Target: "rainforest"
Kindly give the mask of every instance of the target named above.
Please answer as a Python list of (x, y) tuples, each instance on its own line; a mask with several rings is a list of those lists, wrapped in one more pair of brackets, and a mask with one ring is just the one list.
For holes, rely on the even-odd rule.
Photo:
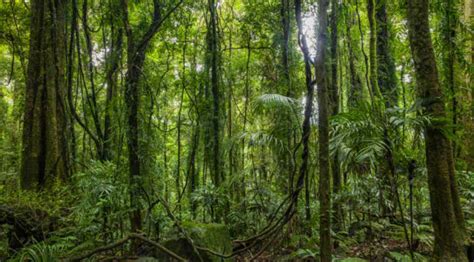
[(474, 262), (474, 0), (28, 0), (1, 0), (0, 5), (0, 261), (38, 262), (67, 261), (275, 261), (403, 262), (407, 261)]

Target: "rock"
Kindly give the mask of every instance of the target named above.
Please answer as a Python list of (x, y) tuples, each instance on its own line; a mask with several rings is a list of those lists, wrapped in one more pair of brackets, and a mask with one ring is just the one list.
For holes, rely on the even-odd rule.
[[(193, 241), (195, 246), (203, 247), (209, 249), (218, 253), (226, 255), (232, 253), (232, 244), (229, 231), (225, 225), (221, 224), (206, 224), (191, 222), (184, 222), (181, 226)], [(194, 252), (191, 246), (183, 236), (178, 238), (169, 240), (164, 242), (164, 246), (177, 254), (191, 261), (199, 261), (198, 257)], [(231, 261), (231, 259), (224, 259), (201, 250), (200, 255), (203, 261), (213, 261), (217, 262), (224, 261)], [(161, 252), (158, 252), (157, 257), (160, 261), (172, 261), (169, 256)]]

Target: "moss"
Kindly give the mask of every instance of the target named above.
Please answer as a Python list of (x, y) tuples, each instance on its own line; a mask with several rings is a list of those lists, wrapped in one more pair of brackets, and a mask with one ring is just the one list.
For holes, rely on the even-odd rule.
[[(232, 251), (232, 244), (228, 228), (222, 224), (206, 224), (191, 222), (183, 222), (181, 226), (187, 233), (193, 241), (196, 246), (207, 248), (216, 252), (223, 254), (230, 254)], [(193, 252), (192, 248), (184, 237), (178, 237), (180, 238), (171, 239), (164, 242), (165, 246), (177, 254), (191, 261), (199, 261), (197, 255)], [(231, 261), (230, 259), (224, 260), (214, 255), (201, 251), (200, 255), (204, 261)], [(170, 261), (167, 255), (160, 253), (157, 257), (162, 261)]]

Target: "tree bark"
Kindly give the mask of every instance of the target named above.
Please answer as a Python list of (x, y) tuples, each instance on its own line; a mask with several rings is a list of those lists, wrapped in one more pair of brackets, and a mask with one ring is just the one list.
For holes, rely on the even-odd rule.
[(220, 146), (221, 148), (221, 108), (220, 101), (221, 91), (219, 85), (219, 50), (218, 27), (218, 23), (217, 4), (215, 0), (208, 0), (209, 20), (207, 36), (207, 46), (208, 52), (207, 56), (209, 84), (212, 97), (212, 107), (210, 111), (211, 113), (212, 136), (211, 141), (211, 176), (215, 185), (218, 187), (223, 179)]
[(375, 0), (367, 0), (367, 10), (370, 30), (369, 47), (369, 67), (370, 89), (374, 97), (379, 97), (378, 93), (380, 93), (377, 81), (377, 38), (376, 29), (377, 27), (375, 17)]
[[(442, 50), (442, 67), (443, 83), (446, 87), (451, 101), (451, 105), (452, 131), (454, 137), (457, 131), (458, 115), (457, 87), (456, 74), (457, 55), (456, 50), (458, 49), (456, 39), (456, 31), (459, 18), (458, 17), (458, 6), (456, 6), (456, 1), (451, 0), (447, 0), (442, 2), (442, 7), (444, 14), (444, 18), (441, 24), (441, 28), (442, 36), (441, 34)], [(455, 141), (452, 141), (452, 145), (454, 157), (455, 159), (458, 154), (457, 147)]]
[(352, 22), (348, 16), (346, 16), (345, 25), (346, 23), (346, 33), (347, 39), (346, 39), (348, 54), (349, 65), (350, 83), (350, 87), (348, 98), (348, 103), (350, 107), (356, 107), (357, 103), (361, 101), (362, 97), (362, 83), (357, 71), (356, 66), (356, 57), (353, 50), (352, 45), (351, 28)]
[[(390, 42), (389, 27), (386, 9), (386, 0), (376, 0), (375, 16), (376, 24), (376, 64), (378, 88), (384, 102), (386, 108), (397, 106), (398, 99), (397, 94), (397, 83), (395, 67), (390, 47)], [(391, 184), (389, 175), (395, 176), (393, 153), (392, 155), (392, 142), (389, 136), (389, 130), (384, 126), (384, 141), (388, 147), (385, 154), (386, 163), (382, 165), (380, 179), (380, 204), (382, 216), (389, 216), (393, 218), (397, 208), (396, 193), (392, 191), (397, 189)], [(391, 207), (386, 204), (386, 199), (392, 202)], [(385, 194), (387, 188), (389, 193)]]
[(170, 9), (167, 13), (162, 16), (162, 5), (160, 1), (156, 0), (153, 1), (153, 16), (152, 21), (145, 32), (140, 38), (136, 38), (136, 32), (133, 32), (129, 19), (128, 6), (128, 0), (122, 0), (122, 9), (123, 24), (127, 40), (127, 70), (125, 80), (125, 95), (124, 97), (127, 110), (127, 136), (129, 175), (131, 212), (130, 214), (131, 232), (139, 232), (142, 226), (141, 224), (140, 189), (141, 178), (140, 159), (139, 124), (138, 115), (139, 111), (140, 93), (139, 84), (146, 55), (147, 50), (151, 40), (159, 30), (164, 20), (179, 7), (183, 0), (178, 1), (176, 5)]
[[(451, 143), (448, 138), (444, 135), (442, 123), (434, 123), (425, 128), (425, 137), (426, 163), (428, 171), (428, 177), (432, 217), (435, 240), (433, 255), (433, 261), (466, 261), (463, 245), (463, 235), (464, 221), (460, 207), (459, 197), (455, 178)], [(438, 119), (446, 118), (446, 112), (444, 104), (444, 97), (440, 85), (434, 52), (432, 45), (429, 27), (428, 12), (429, 0), (408, 0), (407, 14), (409, 37), (415, 68), (419, 98), (423, 100), (424, 112)]]
[(21, 166), (21, 185), (23, 189), (35, 189), (51, 184), (55, 178), (66, 178), (68, 155), (66, 133), (66, 120), (64, 104), (65, 80), (65, 22), (64, 12), (67, 4), (63, 1), (41, 0), (32, 0), (31, 5), (30, 49), (25, 98), (23, 130), (23, 142)]
[[(303, 179), (302, 181), (299, 178), (293, 193), (300, 193), (303, 180), (306, 186), (306, 190), (308, 193), (309, 173), (310, 142), (311, 128), (311, 119), (313, 112), (314, 84), (312, 75), (311, 60), (309, 50), (306, 39), (306, 37), (303, 32), (302, 17), (302, 11), (301, 0), (295, 0), (295, 14), (298, 31), (298, 42), (303, 55), (305, 66), (305, 76), (306, 92), (304, 114), (304, 118), (302, 126), (302, 144), (303, 148), (302, 155), (302, 159), (299, 177)], [(309, 219), (310, 215), (310, 208), (307, 202), (305, 208), (306, 218)], [(311, 229), (309, 229), (307, 233), (311, 236)]]
[(395, 66), (391, 50), (389, 24), (386, 8), (386, 0), (376, 0), (376, 9), (375, 13), (376, 27), (376, 45), (377, 67), (377, 76), (378, 86), (383, 97), (387, 108), (396, 106), (398, 102), (397, 81)]
[[(331, 82), (330, 99), (331, 116), (336, 116), (339, 112), (339, 101), (338, 78), (338, 19), (339, 5), (337, 0), (332, 0), (331, 3), (330, 30), (331, 28), (330, 39), (330, 50), (331, 58), (330, 62), (331, 70)], [(331, 160), (333, 183), (333, 192), (336, 196), (340, 192), (341, 186), (341, 180), (340, 165), (337, 152)], [(341, 203), (334, 201), (333, 204), (333, 213), (334, 221), (333, 225), (336, 232), (343, 227), (343, 217)]]
[[(291, 50), (290, 42), (291, 36), (291, 25), (290, 21), (291, 17), (290, 4), (290, 0), (281, 0), (280, 3), (281, 29), (282, 29), (281, 34), (282, 38), (280, 43), (281, 47), (282, 84), (284, 89), (280, 91), (282, 93), (286, 91), (286, 96), (290, 97), (294, 97), (294, 91), (292, 87), (290, 66)], [(288, 182), (285, 186), (290, 194), (293, 192), (294, 174), (294, 167), (291, 154), (284, 151), (278, 151), (278, 160), (282, 170), (288, 173)], [(284, 113), (286, 114), (278, 114), (278, 119), (274, 126), (280, 130), (285, 130), (284, 136), (285, 146), (287, 148), (291, 148), (294, 135), (293, 129), (291, 128), (291, 115)]]
[(280, 7), (280, 12), (282, 28), (282, 53), (283, 81), (286, 88), (287, 86), (287, 96), (292, 97), (293, 95), (293, 91), (291, 86), (290, 69), (290, 40), (291, 34), (290, 11), (290, 0), (281, 0)]
[(328, 92), (328, 79), (326, 71), (327, 27), (328, 16), (327, 12), (329, 0), (318, 0), (318, 19), (317, 42), (315, 62), (316, 81), (318, 100), (318, 122), (319, 128), (318, 132), (319, 144), (319, 190), (320, 212), (320, 227), (319, 231), (320, 237), (320, 256), (322, 262), (328, 262), (332, 260), (331, 231), (331, 205), (330, 174), (329, 151), (329, 126), (328, 119), (329, 115)]
[(102, 160), (112, 160), (112, 122), (112, 117), (114, 97), (116, 97), (117, 85), (117, 80), (123, 48), (123, 29), (121, 28), (114, 30), (114, 22), (112, 19), (112, 30), (111, 34), (112, 40), (110, 48), (109, 62), (106, 73), (106, 81), (107, 85), (106, 96), (106, 102), (104, 120), (103, 151)]

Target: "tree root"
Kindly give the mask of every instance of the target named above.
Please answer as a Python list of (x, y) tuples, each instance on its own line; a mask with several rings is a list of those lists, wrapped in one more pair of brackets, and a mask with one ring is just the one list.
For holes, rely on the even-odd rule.
[(137, 239), (156, 247), (173, 258), (179, 261), (188, 261), (181, 257), (172, 251), (168, 249), (162, 245), (139, 234), (132, 233), (127, 236), (113, 243), (103, 246), (99, 247), (84, 254), (74, 257), (68, 259), (64, 259), (64, 261), (71, 262), (80, 261), (84, 259), (88, 258), (98, 253), (113, 249), (122, 245), (133, 239)]

